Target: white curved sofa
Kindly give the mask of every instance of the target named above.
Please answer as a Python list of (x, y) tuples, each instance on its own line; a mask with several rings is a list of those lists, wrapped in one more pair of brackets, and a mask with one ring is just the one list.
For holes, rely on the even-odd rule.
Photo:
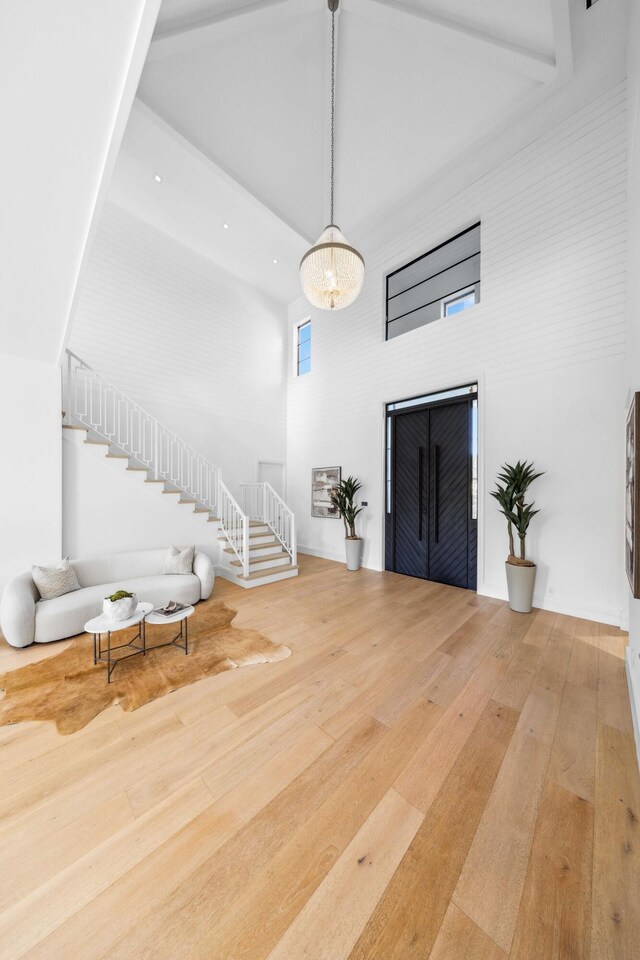
[(213, 564), (207, 555), (195, 552), (193, 573), (188, 575), (163, 574), (164, 566), (169, 548), (115, 554), (100, 558), (71, 561), (81, 588), (51, 600), (41, 600), (30, 572), (21, 574), (8, 583), (4, 590), (0, 604), (0, 626), (7, 642), (14, 647), (25, 647), (34, 642), (44, 643), (82, 634), (86, 621), (102, 613), (102, 599), (119, 589), (128, 589), (137, 594), (139, 600), (161, 605), (172, 599), (191, 604), (211, 596), (215, 578)]

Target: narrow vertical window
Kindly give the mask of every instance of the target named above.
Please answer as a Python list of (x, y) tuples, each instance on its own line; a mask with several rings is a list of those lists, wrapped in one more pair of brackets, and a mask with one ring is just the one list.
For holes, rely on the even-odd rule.
[(476, 398), (472, 401), (471, 414), (471, 516), (472, 520), (478, 520), (478, 402)]
[(297, 334), (297, 375), (300, 376), (307, 373), (311, 370), (311, 321), (309, 320), (299, 326)]
[(391, 471), (392, 425), (392, 418), (387, 415), (386, 422), (386, 513), (391, 514)]

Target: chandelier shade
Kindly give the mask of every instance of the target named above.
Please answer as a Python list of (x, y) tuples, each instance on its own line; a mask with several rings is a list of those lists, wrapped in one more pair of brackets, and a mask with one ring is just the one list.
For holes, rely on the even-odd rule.
[(365, 268), (364, 260), (357, 250), (348, 244), (339, 228), (333, 224), (326, 227), (315, 245), (307, 251), (300, 263), (300, 273), (303, 292), (312, 305), (321, 309), (330, 310), (342, 309), (352, 304), (359, 294), (363, 284)]
[(339, 5), (339, 0), (327, 0), (331, 14), (331, 88), (330, 159), (330, 209), (331, 223), (324, 230), (315, 245), (306, 252), (300, 263), (300, 275), (303, 294), (314, 307), (326, 310), (342, 309), (353, 303), (362, 289), (365, 269), (364, 259), (356, 249), (349, 245), (338, 227), (333, 223), (334, 213), (335, 99), (335, 14)]

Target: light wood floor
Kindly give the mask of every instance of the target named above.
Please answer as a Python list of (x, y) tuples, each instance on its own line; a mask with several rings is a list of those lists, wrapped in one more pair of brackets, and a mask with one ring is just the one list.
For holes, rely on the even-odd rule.
[[(46, 724), (24, 724), (0, 730), (0, 957), (36, 960), (321, 960), (506, 960), (637, 960), (640, 956), (640, 792), (624, 671), (624, 635), (615, 628), (540, 611), (525, 617), (472, 593), (391, 574), (347, 573), (341, 565), (302, 556), (300, 577), (248, 592), (219, 580), (214, 593), (238, 610), (238, 621), (294, 648), (290, 660), (226, 673), (181, 690), (128, 715), (113, 706), (80, 733), (62, 739)], [(0, 646), (0, 670), (53, 654), (61, 645), (18, 651)]]

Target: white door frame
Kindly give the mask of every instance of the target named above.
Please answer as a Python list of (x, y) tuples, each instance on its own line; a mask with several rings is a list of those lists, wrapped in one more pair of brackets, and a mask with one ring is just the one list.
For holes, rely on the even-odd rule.
[(259, 477), (261, 464), (278, 466), (282, 468), (283, 499), (287, 502), (286, 464), (282, 461), (258, 458), (256, 459), (255, 474), (255, 481), (260, 482)]
[[(485, 583), (485, 423), (484, 415), (485, 407), (485, 381), (483, 373), (471, 373), (466, 377), (462, 377), (458, 383), (477, 384), (478, 419), (477, 424), (478, 489), (477, 546), (476, 571), (477, 581), (476, 594), (495, 597), (495, 593), (488, 592)], [(395, 400), (383, 401), (379, 448), (381, 452), (379, 464), (382, 481), (382, 509), (380, 518), (381, 554), (378, 569), (385, 571), (386, 525), (386, 409), (388, 403), (399, 402)], [(424, 390), (424, 395), (440, 392), (455, 388), (445, 383), (439, 384), (436, 380), (436, 385)]]

